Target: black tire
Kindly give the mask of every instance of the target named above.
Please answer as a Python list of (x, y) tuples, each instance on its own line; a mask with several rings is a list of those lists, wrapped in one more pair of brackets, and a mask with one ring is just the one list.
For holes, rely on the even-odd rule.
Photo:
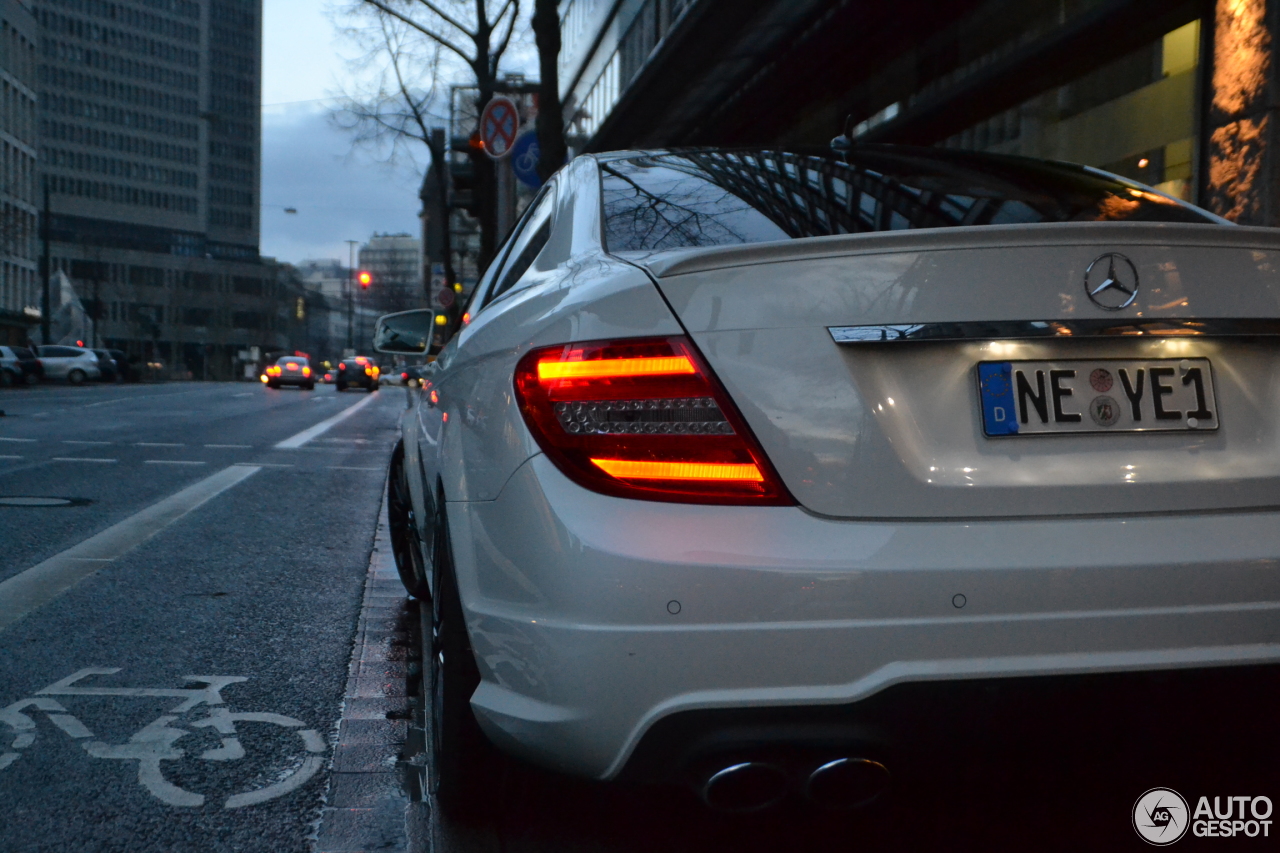
[(86, 374), (84, 371), (77, 369), (73, 369), (68, 373), (67, 378), (68, 382), (73, 385), (80, 385), (86, 380)]
[(378, 383), (375, 382), (368, 387), (369, 394), (377, 391), (379, 387)]
[(346, 385), (343, 383), (336, 383), (336, 392), (346, 392)]
[(503, 763), (501, 756), (482, 732), (471, 709), (470, 700), (481, 680), (464, 619), (455, 579), (444, 513), (438, 511), (434, 527), (432, 621), (432, 644), (428, 655), (431, 697), (429, 775), (439, 808), (449, 817), (462, 823), (483, 823), (495, 805), (495, 792), (500, 785)]
[(33, 372), (26, 375), (25, 380), (26, 384), (34, 386), (38, 384), (41, 380), (40, 376)]
[(302, 386), (302, 389), (308, 391), (315, 391), (315, 383), (307, 383)]
[(274, 380), (270, 380), (267, 384), (269, 388), (277, 390), (280, 388), (280, 384)]
[(7, 370), (0, 370), (0, 387), (10, 387), (15, 384), (15, 378), (11, 371)]
[(401, 580), (409, 594), (425, 602), (430, 600), (430, 592), (419, 532), (417, 528), (407, 474), (405, 470), (403, 444), (402, 440), (395, 446), (389, 470), (387, 502), (390, 538), (396, 566)]

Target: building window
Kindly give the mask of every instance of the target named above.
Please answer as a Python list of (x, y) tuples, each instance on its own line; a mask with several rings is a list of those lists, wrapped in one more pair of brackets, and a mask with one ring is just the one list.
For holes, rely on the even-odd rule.
[(945, 141), (943, 146), (1082, 163), (1098, 167), (1153, 186), (1178, 198), (1193, 200), (1193, 166), (1196, 156), (1197, 81), (1199, 64), (1200, 21), (1192, 21), (1144, 47), (1095, 70), (1070, 83), (1037, 96), (1009, 110), (978, 123)]

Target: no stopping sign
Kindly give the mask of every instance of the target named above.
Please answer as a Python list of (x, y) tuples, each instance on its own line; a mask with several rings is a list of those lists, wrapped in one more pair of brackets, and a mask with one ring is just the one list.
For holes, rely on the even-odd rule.
[(516, 137), (520, 122), (517, 106), (510, 98), (499, 96), (487, 102), (480, 119), (480, 135), (486, 154), (495, 159), (501, 159), (509, 154)]

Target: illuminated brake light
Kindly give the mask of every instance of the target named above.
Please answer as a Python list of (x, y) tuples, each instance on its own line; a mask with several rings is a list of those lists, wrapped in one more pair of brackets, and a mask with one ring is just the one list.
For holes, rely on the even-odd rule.
[(308, 367), (304, 367), (303, 370), (303, 375), (308, 377), (311, 376), (311, 369)]
[(619, 479), (662, 480), (736, 480), (761, 482), (765, 479), (755, 463), (739, 464), (680, 462), (653, 462), (637, 460), (607, 459), (592, 458), (591, 462), (612, 476)]
[(523, 416), (540, 447), (564, 474), (585, 488), (621, 497), (694, 503), (773, 505), (795, 504), (738, 411), (692, 344), (684, 337), (672, 337), (568, 344), (532, 350), (516, 366), (515, 387)]
[(297, 364), (293, 363), (288, 363), (286, 366), (288, 370), (296, 371), (298, 368)]
[(539, 380), (543, 382), (565, 379), (599, 379), (641, 376), (656, 376), (690, 374), (696, 374), (694, 366), (686, 356), (625, 358), (585, 361), (564, 361), (548, 359), (540, 360), (537, 366)]

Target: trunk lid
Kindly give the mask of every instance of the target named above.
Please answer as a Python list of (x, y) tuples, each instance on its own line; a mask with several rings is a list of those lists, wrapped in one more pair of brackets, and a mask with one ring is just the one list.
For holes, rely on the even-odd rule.
[[(809, 511), (842, 518), (1002, 517), (1173, 512), (1280, 505), (1280, 340), (1267, 334), (1280, 314), (1280, 236), (1271, 230), (1213, 225), (1102, 223), (1061, 223), (850, 235), (754, 245), (670, 251), (639, 257), (740, 409), (792, 493)], [(1112, 361), (1136, 375), (1136, 366), (1205, 364), (1212, 380), (1215, 429), (990, 436), (984, 428), (977, 364), (984, 363)], [(1110, 252), (1131, 260), (1140, 285), (1134, 303), (1116, 311), (1098, 307), (1085, 292), (1085, 274), (1091, 263)], [(924, 324), (945, 324), (958, 339), (836, 343), (830, 328), (883, 326), (888, 337), (915, 332)]]

